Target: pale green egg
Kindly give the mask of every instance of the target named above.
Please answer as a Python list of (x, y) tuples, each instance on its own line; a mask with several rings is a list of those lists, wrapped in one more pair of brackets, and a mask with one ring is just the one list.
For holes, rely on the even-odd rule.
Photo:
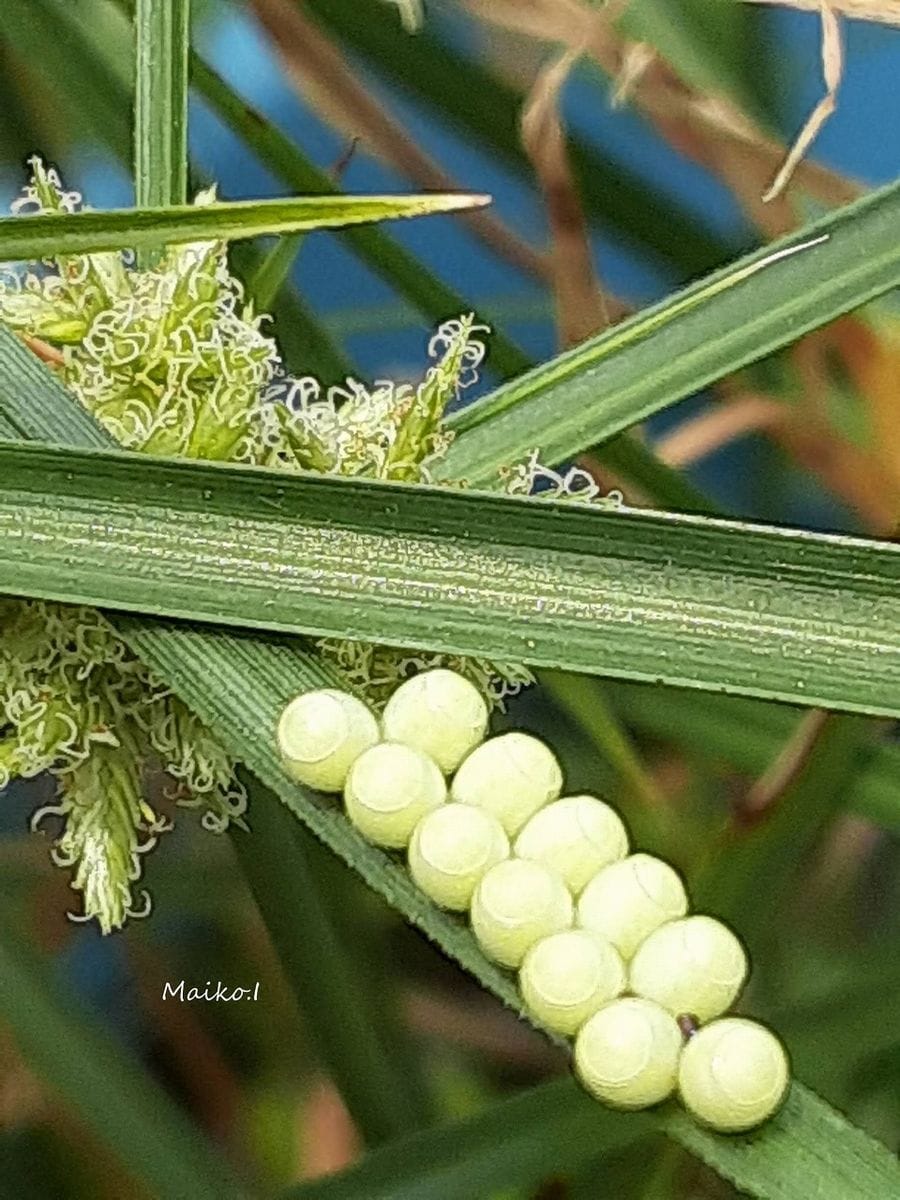
[(558, 798), (562, 787), (562, 772), (554, 753), (538, 738), (517, 730), (491, 739), (478, 746), (462, 763), (451, 783), (451, 796), (455, 801), (480, 807), (496, 816), (510, 837), (515, 836), (530, 817), (540, 808)]
[(637, 950), (630, 965), (629, 976), (630, 990), (661, 1005), (674, 1015), (691, 1014), (702, 1024), (722, 1014), (733, 1004), (745, 982), (748, 970), (747, 956), (740, 941), (727, 926), (708, 916), (696, 915), (666, 923), (649, 935)]
[(667, 862), (646, 854), (637, 853), (604, 868), (590, 880), (578, 898), (577, 923), (580, 927), (592, 930), (610, 941), (628, 961), (646, 937), (665, 922), (684, 916), (688, 905), (685, 889), (679, 875)]
[(300, 694), (287, 704), (280, 716), (276, 733), (278, 749), (286, 770), (293, 779), (314, 789), (326, 792), (339, 792), (343, 789), (350, 767), (360, 754), (378, 742), (380, 734), (376, 718), (362, 702), (348, 693), (332, 689), (321, 689)]
[(604, 1006), (586, 1021), (579, 1032), (575, 1044), (575, 1069), (585, 1088), (605, 1104), (622, 1109), (642, 1109), (664, 1101), (675, 1090), (683, 1038), (675, 1019), (661, 1007), (643, 998), (623, 997)]
[(530, 947), (542, 938), (572, 926), (573, 907), (570, 893), (559, 876), (540, 864), (526, 860), (508, 859), (487, 871), (472, 895), (471, 920), (474, 933), (484, 952), (501, 965), (518, 969)]
[(697, 1032), (684, 1048), (681, 1058), (678, 1083), (680, 1096), (687, 1110), (702, 1124), (723, 1133), (745, 1132), (758, 1126), (773, 1116), (781, 1106), (789, 1090), (790, 1068), (787, 1054), (779, 1039), (766, 1027), (747, 1019), (733, 1017), (715, 1021)]
[(602, 1006), (622, 994), (626, 984), (626, 970), (620, 955), (608, 942), (584, 930), (569, 929), (544, 938), (531, 947), (524, 959), (519, 975), (519, 985), (527, 1010), (538, 1022), (563, 1035), (574, 1036), (583, 1023)]
[(626, 856), (629, 848), (627, 831), (619, 815), (607, 803), (588, 795), (578, 795), (560, 799), (539, 810), (530, 818), (516, 838), (514, 849), (516, 856), (542, 862), (560, 874), (574, 895), (578, 895), (594, 875), (605, 866)]
[(483, 696), (471, 682), (456, 672), (441, 667), (417, 674), (399, 686), (388, 701), (383, 714), (382, 723), (385, 739), (409, 744), (429, 755), (447, 775), (455, 770), (463, 760), (485, 737), (488, 721), (488, 708)]
[(410, 843), (408, 860), (411, 875), (419, 887), (440, 906), (455, 911), (468, 910), (476, 886), (488, 870), (509, 856), (509, 841), (499, 822), (492, 814), (469, 805), (448, 803), (428, 814), (417, 824)]
[(406, 847), (419, 821), (428, 813), (446, 801), (446, 784), (440, 769), (428, 756), (417, 750), (399, 743), (383, 742), (365, 751), (354, 763), (348, 774), (344, 791), (345, 808), (350, 821), (369, 841), (386, 848), (398, 849)]

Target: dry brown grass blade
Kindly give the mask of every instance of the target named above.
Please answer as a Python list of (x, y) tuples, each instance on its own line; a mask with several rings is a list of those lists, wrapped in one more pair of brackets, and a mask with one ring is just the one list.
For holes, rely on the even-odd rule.
[[(900, 0), (828, 0), (830, 7), (837, 13), (848, 18), (882, 23), (890, 25), (900, 26)], [(745, 2), (769, 4), (815, 12), (820, 10), (822, 0), (745, 0)]]
[(692, 465), (741, 437), (757, 432), (770, 430), (784, 423), (787, 411), (785, 406), (776, 400), (761, 396), (747, 394), (726, 402), (682, 423), (655, 444), (654, 451), (668, 466), (680, 469)]
[(558, 104), (560, 92), (579, 54), (575, 51), (569, 51), (539, 74), (523, 111), (521, 124), (523, 144), (532, 162), (544, 197), (551, 234), (552, 249), (551, 256), (552, 279), (560, 340), (563, 346), (574, 345), (610, 324), (610, 312), (595, 272), (589, 231), (568, 159)]
[(330, 1079), (322, 1078), (315, 1083), (298, 1117), (300, 1147), (301, 1175), (305, 1180), (318, 1178), (335, 1173), (348, 1167), (359, 1157), (360, 1149), (359, 1137), (338, 1090)]
[[(742, 189), (741, 198), (756, 219), (760, 214), (754, 210), (760, 192), (750, 197), (745, 179), (771, 179), (788, 153), (784, 145), (762, 134), (728, 98), (709, 96), (684, 84), (667, 64), (656, 57), (651, 63), (641, 56), (638, 77), (630, 80), (632, 102), (678, 150)], [(500, 27), (573, 50), (585, 49), (614, 82), (626, 78), (635, 61), (630, 46), (617, 32), (609, 13), (592, 9), (579, 0), (460, 0), (463, 6), (480, 19)], [(827, 204), (844, 204), (859, 195), (861, 188), (837, 174), (813, 163), (799, 162), (795, 177), (812, 195)], [(738, 156), (747, 166), (743, 172), (735, 166)]]
[[(414, 142), (400, 123), (393, 118), (351, 70), (339, 49), (291, 0), (252, 0), (252, 9), (276, 47), (290, 79), (330, 124), (422, 189), (440, 191), (465, 190)], [(474, 211), (460, 216), (490, 249), (528, 274), (547, 279), (549, 268), (545, 258), (492, 214)]]
[(836, 110), (837, 94), (843, 73), (843, 49), (841, 32), (838, 17), (828, 0), (822, 0), (819, 9), (822, 26), (821, 50), (823, 75), (826, 89), (825, 94), (817, 103), (807, 119), (785, 160), (763, 197), (764, 201), (771, 201), (782, 193), (824, 125)]
[(832, 328), (832, 344), (838, 348), (844, 365), (869, 412), (872, 430), (872, 452), (893, 482), (893, 499), (895, 518), (900, 522), (900, 410), (900, 325), (896, 323), (883, 329), (874, 329), (861, 318), (847, 318)]

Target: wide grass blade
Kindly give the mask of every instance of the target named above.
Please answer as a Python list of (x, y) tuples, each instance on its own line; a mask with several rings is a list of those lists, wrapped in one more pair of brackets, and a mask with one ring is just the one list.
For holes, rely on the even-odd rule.
[(110, 1148), (129, 1171), (147, 1186), (148, 1194), (161, 1197), (189, 1196), (193, 1200), (246, 1200), (249, 1192), (170, 1100), (87, 1013), (80, 1011), (77, 997), (67, 992), (23, 939), (12, 913), (0, 913), (0, 1018), (9, 1029), (22, 1055), (53, 1091), (60, 1095), (99, 1141)]
[(900, 716), (900, 547), (890, 543), (647, 511), (602, 509), (440, 489), (299, 475), (122, 453), (100, 453), (8, 444), (0, 446), (0, 591), (152, 614), (286, 632), (366, 640), (634, 679), (654, 680), (887, 716)]
[(498, 462), (516, 462), (538, 446), (545, 462), (558, 463), (630, 427), (726, 375), (760, 359), (900, 284), (900, 245), (896, 232), (900, 216), (900, 183), (895, 183), (835, 212), (783, 240), (769, 245), (500, 388), (457, 414), (451, 423), (459, 435), (439, 469), (441, 476), (483, 484), (493, 482)]
[(0, 218), (0, 261), (7, 262), (48, 259), (57, 256), (153, 247), (164, 244), (252, 238), (260, 235), (293, 233), (457, 211), (487, 204), (487, 196), (436, 194), (415, 196), (321, 196), (218, 203), (204, 206), (183, 205), (157, 209), (128, 209)]

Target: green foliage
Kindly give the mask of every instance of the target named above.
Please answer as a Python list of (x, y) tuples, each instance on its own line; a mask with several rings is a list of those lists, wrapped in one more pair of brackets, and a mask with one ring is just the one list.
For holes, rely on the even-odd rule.
[[(900, 549), (889, 543), (619, 508), (613, 501), (583, 506), (577, 480), (568, 502), (536, 505), (532, 499), (362, 482), (407, 475), (412, 468), (404, 432), (414, 428), (426, 455), (432, 447), (427, 387), (396, 433), (379, 438), (380, 410), (366, 398), (364, 434), (359, 436), (359, 408), (353, 400), (302, 427), (289, 446), (302, 467), (357, 477), (356, 481), (318, 480), (301, 473), (287, 477), (36, 448), (0, 447), (0, 514), (13, 532), (5, 552), (6, 588), (52, 598), (184, 618), (420, 649), (434, 654), (483, 656), (489, 646), (501, 661), (681, 684), (897, 717), (900, 632), (894, 600), (900, 578)], [(352, 460), (335, 463), (315, 431), (332, 423)], [(105, 541), (90, 543), (85, 531), (103, 520)], [(138, 499), (121, 499), (130, 482), (138, 485)], [(236, 546), (231, 532), (236, 519), (244, 533)], [(766, 571), (777, 560), (777, 589)], [(378, 604), (359, 606), (360, 595), (377, 598)], [(277, 594), (271, 594), (272, 572), (280, 579)]]
[[(418, 1076), (423, 1057), (393, 1021), (409, 977), (358, 892), (330, 874), (325, 845), (396, 912), (517, 1013), (522, 1003), (508, 975), (484, 957), (464, 924), (428, 903), (397, 859), (368, 845), (332, 804), (294, 785), (280, 765), (272, 734), (282, 705), (300, 689), (348, 683), (378, 706), (410, 666), (448, 662), (500, 702), (541, 666), (583, 673), (549, 677), (546, 691), (588, 739), (589, 778), (614, 777), (649, 838), (691, 872), (710, 911), (730, 917), (763, 963), (753, 1001), (785, 1031), (799, 1069), (844, 1104), (890, 1070), (892, 956), (859, 977), (852, 891), (824, 857), (812, 894), (831, 924), (828, 957), (805, 936), (814, 919), (797, 904), (813, 854), (848, 812), (897, 831), (896, 748), (868, 718), (801, 716), (771, 700), (898, 716), (897, 548), (885, 542), (712, 519), (714, 504), (692, 483), (657, 460), (631, 427), (733, 372), (783, 390), (781, 364), (754, 365), (898, 285), (896, 184), (721, 269), (591, 341), (533, 370), (516, 343), (482, 325), (481, 311), (370, 222), (471, 206), (478, 196), (346, 197), (285, 133), (251, 108), (189, 48), (190, 3), (5, 0), (0, 31), (27, 79), (7, 71), (0, 92), (17, 128), (50, 129), (53, 153), (86, 136), (124, 156), (131, 81), (129, 18), (134, 10), (136, 210), (92, 214), (39, 163), (23, 207), (38, 213), (0, 221), (0, 259), (33, 263), (4, 274), (0, 302), (0, 782), (50, 771), (59, 793), (35, 820), (61, 818), (53, 851), (105, 932), (138, 909), (142, 854), (170, 825), (170, 807), (148, 785), (163, 767), (181, 804), (201, 806), (210, 829), (232, 828), (232, 844), (313, 1043), (367, 1143), (387, 1142), (347, 1171), (290, 1190), (311, 1200), (472, 1200), (556, 1181), (581, 1197), (629, 1187), (634, 1195), (678, 1194), (680, 1155), (643, 1180), (662, 1134), (759, 1200), (887, 1200), (899, 1190), (896, 1158), (798, 1082), (779, 1118), (753, 1138), (724, 1139), (698, 1128), (673, 1106), (635, 1117), (603, 1111), (568, 1079), (542, 1084), (431, 1130), (434, 1097)], [(152, 1196), (234, 1196), (272, 1191), (239, 1181), (150, 1081), (80, 1013), (28, 948), (17, 908), (0, 923), (0, 1008), (24, 1057)], [(518, 138), (523, 90), (439, 38), (441, 14), (391, 0), (307, 0), (303, 8), (369, 68), (525, 177), (532, 169)], [(438, 329), (419, 384), (363, 383), (285, 280), (306, 231), (347, 227), (346, 244)], [(567, 147), (588, 217), (685, 279), (717, 267), (732, 249), (690, 209), (572, 137)], [(685, 4), (674, 27), (669, 0), (640, 0), (626, 17), (694, 86), (724, 89), (757, 114), (767, 106), (766, 77), (746, 6)], [(194, 88), (297, 199), (187, 205), (187, 68)], [(587, 449), (674, 515), (623, 509), (579, 469), (549, 470)], [(503, 387), (445, 420), (489, 348)], [(729, 819), (725, 801), (746, 786), (737, 773), (758, 774), (768, 811)], [(215, 883), (223, 927), (236, 924), (230, 861)], [(391, 964), (392, 988), (371, 980), (364, 959), (370, 941)], [(248, 244), (226, 259), (227, 240), (281, 236), (266, 261)], [(560, 723), (553, 730), (578, 767), (578, 737)], [(251, 771), (249, 831), (236, 761)], [(46, 78), (55, 120), (30, 102)], [(893, 1137), (889, 1104), (867, 1123)], [(869, 430), (856, 412), (841, 415), (863, 444)], [(494, 1093), (487, 1066), (469, 1074)], [(461, 492), (463, 481), (509, 494)], [(219, 847), (205, 838), (203, 873)]]

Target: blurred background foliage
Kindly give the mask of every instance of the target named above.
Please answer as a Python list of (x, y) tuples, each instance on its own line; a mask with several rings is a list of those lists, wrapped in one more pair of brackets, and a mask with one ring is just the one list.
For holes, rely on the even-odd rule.
[[(191, 143), (193, 187), (213, 181), (231, 199), (342, 187), (357, 192), (459, 187), (496, 197), (488, 213), (292, 242), (290, 270), (262, 293), (291, 369), (328, 377), (415, 377), (430, 330), (442, 318), (473, 308), (497, 330), (484, 388), (784, 230), (897, 174), (900, 33), (883, 25), (850, 22), (839, 106), (786, 199), (762, 207), (758, 198), (778, 162), (666, 105), (666, 96), (726, 104), (787, 143), (821, 93), (817, 19), (807, 13), (714, 0), (631, 0), (611, 45), (580, 55), (563, 78), (545, 74), (580, 28), (575, 0), (430, 0), (421, 32), (405, 32), (397, 9), (381, 0), (208, 0), (195, 6)], [(12, 786), (0, 807), (0, 886), (3, 910), (52, 974), (70, 1010), (91, 1009), (130, 1060), (140, 1063), (205, 1132), (252, 1194), (267, 1194), (353, 1163), (364, 1143), (471, 1114), (565, 1069), (556, 1051), (472, 983), (280, 812), (258, 797), (255, 850), (241, 833), (212, 839), (185, 822), (145, 867), (156, 912), (110, 939), (63, 919), (73, 897), (27, 819), (46, 791)], [(514, 702), (506, 719), (549, 738), (565, 762), (570, 790), (594, 790), (619, 804), (641, 843), (676, 861), (708, 905), (734, 922), (753, 952), (756, 972), (748, 1006), (784, 1033), (800, 1077), (895, 1150), (900, 1142), (899, 941), (900, 746), (884, 722), (826, 718), (760, 702), (555, 675)], [(900, 506), (900, 325), (891, 299), (834, 325), (654, 419), (641, 437), (728, 513), (827, 529), (893, 535)], [(8, 203), (24, 182), (26, 156), (42, 152), (96, 208), (130, 203), (130, 6), (117, 0), (4, 0), (0, 6), (0, 192)], [(0, 1025), (0, 1193), (18, 1199), (152, 1195), (24, 1060)], [(561, 1167), (531, 1187), (477, 1191), (503, 1199), (728, 1197), (730, 1188), (679, 1150), (650, 1142), (606, 1153), (603, 1163), (550, 1146)], [(407, 1095), (352, 1100), (335, 1085), (363, 1043), (336, 1044), (334, 1026), (365, 1028), (369, 1011), (409, 1084)], [(261, 987), (258, 1003), (182, 1005), (161, 1000), (163, 981)], [(283, 880), (284, 911), (259, 913), (272, 901), (260, 848), (296, 838), (305, 876)], [(585, 464), (636, 504), (654, 499), (622, 463)], [(287, 919), (304, 931), (284, 967), (269, 938)], [(251, 280), (263, 246), (235, 250), (235, 270)], [(352, 975), (334, 966), (348, 951)]]

